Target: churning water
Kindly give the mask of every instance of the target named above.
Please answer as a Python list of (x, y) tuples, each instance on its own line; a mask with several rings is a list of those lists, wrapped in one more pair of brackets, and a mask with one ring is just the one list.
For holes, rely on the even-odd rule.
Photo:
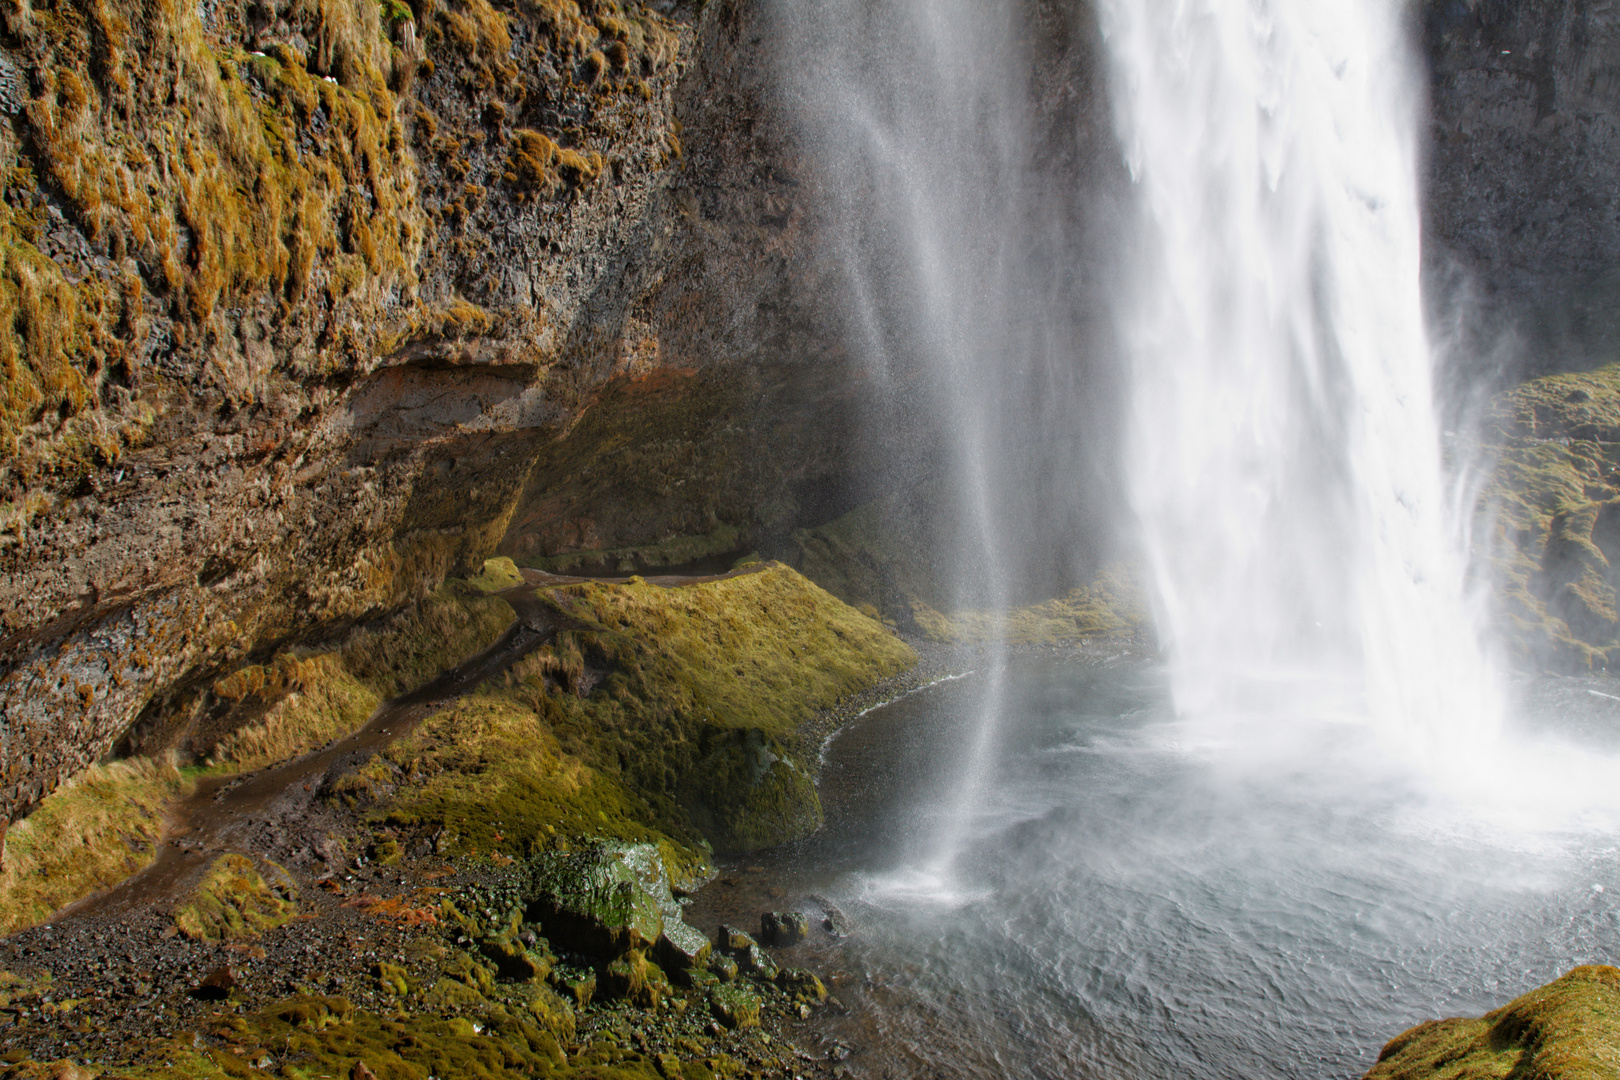
[[(1366, 1073), (1385, 1041), (1425, 1018), (1481, 1014), (1579, 964), (1620, 960), (1620, 807), (1482, 822), (1474, 807), (1437, 788), (1421, 770), (1395, 770), (1368, 727), (1303, 722), (1289, 743), (1226, 742), (1175, 715), (1162, 665), (1070, 659), (1012, 663), (999, 747), (948, 891), (929, 901), (905, 888), (957, 795), (953, 747), (978, 721), (974, 677), (929, 688), (864, 718), (832, 743), (822, 784), (829, 825), (799, 850), (778, 853), (765, 875), (738, 875), (737, 885), (706, 890), (693, 917), (738, 922), (793, 903), (816, 915), (829, 899), (853, 924), (843, 941), (821, 933), (780, 959), (818, 969), (851, 1011), (830, 1032), (856, 1049), (848, 1064), (858, 1077), (1281, 1080), (1348, 1080)], [(1526, 737), (1547, 756), (1611, 756), (1620, 745), (1620, 706), (1606, 681), (1558, 679), (1525, 687)], [(787, 885), (787, 898), (747, 894), (752, 881)]]

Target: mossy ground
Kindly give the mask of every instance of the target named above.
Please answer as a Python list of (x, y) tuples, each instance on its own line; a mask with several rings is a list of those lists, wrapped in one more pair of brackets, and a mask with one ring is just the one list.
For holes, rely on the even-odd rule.
[(1090, 583), (1067, 590), (1063, 595), (1015, 607), (1001, 614), (981, 609), (958, 610), (948, 605), (949, 584), (940, 580), (933, 553), (917, 539), (931, 527), (900, 499), (873, 500), (828, 524), (794, 533), (792, 560), (799, 570), (845, 602), (928, 639), (943, 644), (982, 644), (997, 636), (1012, 644), (1056, 644), (1092, 639), (1136, 636), (1147, 626), (1148, 615), (1140, 584), (1133, 569), (1123, 563), (1106, 567)]
[[(819, 710), (916, 662), (911, 650), (875, 621), (851, 609), (786, 567), (772, 566), (754, 573), (666, 590), (634, 578), (624, 585), (589, 583), (540, 590), (542, 596), (583, 630), (568, 630), (517, 665), (506, 678), (435, 716), (345, 783), (343, 792), (358, 804), (375, 803), (374, 820), (384, 827), (445, 831), (459, 847), (518, 856), (560, 838), (607, 836), (630, 840), (670, 840), (676, 868), (700, 859), (706, 826), (722, 830), (706, 838), (719, 846), (749, 849), (793, 838), (820, 825), (820, 808), (807, 772), (791, 759), (807, 760), (799, 728)], [(800, 785), (786, 782), (778, 774), (802, 777)]]
[(1479, 1019), (1454, 1019), (1428, 1022), (1395, 1038), (1384, 1049), (1376, 1066), (1369, 1072), (1366, 1080), (1608, 1080), (1620, 1075), (1620, 969), (1604, 966), (1578, 967), (1556, 981), (1531, 992)]
[(177, 905), (174, 915), (175, 927), (194, 940), (217, 942), (238, 941), (257, 937), (296, 916), (299, 910), (291, 877), (284, 868), (265, 860), (260, 866), (244, 855), (228, 854), (219, 857), (211, 864), (193, 891)]
[(117, 883), (151, 863), (164, 828), (164, 816), (173, 801), (190, 792), (191, 783), (171, 761), (144, 758), (93, 766), (49, 796), (30, 817), (14, 825), (5, 836), (4, 865), (0, 872), (0, 933), (8, 933), (46, 919), (66, 903)]
[(245, 666), (215, 681), (211, 690), (221, 709), (250, 717), (243, 722), (223, 721), (227, 732), (207, 754), (207, 769), (179, 769), (172, 758), (137, 757), (95, 766), (44, 799), (29, 817), (10, 828), (0, 882), (0, 930), (12, 931), (41, 921), (66, 904), (120, 881), (150, 864), (172, 805), (190, 793), (199, 774), (232, 775), (287, 760), (347, 735), (364, 725), (382, 700), (415, 687), (496, 642), (515, 617), (508, 603), (453, 580), (413, 607), (350, 634), (336, 649), (307, 655), (285, 651), (264, 664)]

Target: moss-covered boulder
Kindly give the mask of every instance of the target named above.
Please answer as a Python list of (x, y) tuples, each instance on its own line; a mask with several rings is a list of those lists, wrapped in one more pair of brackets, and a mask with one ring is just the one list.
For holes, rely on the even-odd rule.
[(193, 940), (220, 942), (253, 938), (284, 924), (299, 913), (293, 880), (285, 869), (267, 860), (256, 861), (246, 856), (227, 853), (214, 861), (192, 893), (177, 906), (174, 913), (175, 926)]
[(1531, 380), (1496, 397), (1486, 411), (1475, 456), (1493, 464), (1479, 503), (1475, 546), (1491, 561), (1497, 622), (1504, 642), (1522, 666), (1569, 672), (1603, 668), (1620, 656), (1620, 615), (1617, 611), (1617, 588), (1620, 584), (1620, 364), (1589, 372), (1559, 374)]
[(540, 924), (548, 939), (562, 950), (613, 958), (630, 950), (654, 948), (663, 933), (666, 911), (678, 912), (657, 846), (649, 844), (606, 843), (578, 852), (545, 852), (530, 861), (528, 895), (529, 917)]
[(726, 1027), (734, 1030), (760, 1026), (761, 999), (757, 994), (740, 986), (730, 985), (720, 985), (712, 988), (709, 992), (710, 1007), (716, 1020)]
[(1430, 1021), (1401, 1034), (1386, 1045), (1366, 1080), (1609, 1080), (1620, 1075), (1620, 969), (1607, 966), (1583, 966), (1481, 1018)]

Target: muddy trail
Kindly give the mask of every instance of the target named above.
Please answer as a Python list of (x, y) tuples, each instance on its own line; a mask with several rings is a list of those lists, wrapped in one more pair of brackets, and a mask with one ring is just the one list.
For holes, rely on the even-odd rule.
[[(624, 583), (629, 577), (586, 577), (523, 569), (524, 584), (497, 594), (514, 608), (517, 617), (504, 635), (493, 645), (418, 688), (382, 704), (362, 728), (324, 748), (251, 774), (204, 779), (190, 796), (175, 807), (153, 864), (120, 884), (68, 907), (51, 919), (58, 927), (116, 917), (181, 898), (214, 857), (229, 852), (284, 856), (291, 838), (310, 833), (312, 824), (328, 814), (320, 797), (338, 778), (363, 765), (394, 740), (408, 734), (419, 722), (509, 668), (565, 630), (588, 630), (590, 626), (561, 614), (540, 595), (540, 590), (585, 582)], [(763, 564), (718, 574), (650, 576), (642, 579), (658, 587), (675, 588), (756, 573)]]

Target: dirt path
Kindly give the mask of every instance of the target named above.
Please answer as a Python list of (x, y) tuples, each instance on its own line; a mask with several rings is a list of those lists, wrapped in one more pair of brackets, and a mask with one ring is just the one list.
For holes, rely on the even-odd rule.
[[(625, 583), (630, 578), (584, 578), (523, 569), (525, 584), (498, 594), (515, 609), (518, 618), (498, 642), (422, 686), (383, 704), (361, 729), (317, 751), (252, 774), (204, 780), (171, 814), (169, 827), (153, 864), (115, 887), (69, 906), (51, 920), (58, 925), (122, 914), (178, 898), (215, 856), (228, 852), (274, 852), (287, 848), (286, 837), (306, 832), (321, 792), (340, 776), (362, 764), (394, 740), (409, 733), (423, 719), (467, 693), (546, 643), (560, 630), (588, 628), (562, 615), (537, 595), (538, 589), (590, 582)], [(759, 572), (764, 564), (716, 575), (647, 577), (647, 583), (672, 589)]]

